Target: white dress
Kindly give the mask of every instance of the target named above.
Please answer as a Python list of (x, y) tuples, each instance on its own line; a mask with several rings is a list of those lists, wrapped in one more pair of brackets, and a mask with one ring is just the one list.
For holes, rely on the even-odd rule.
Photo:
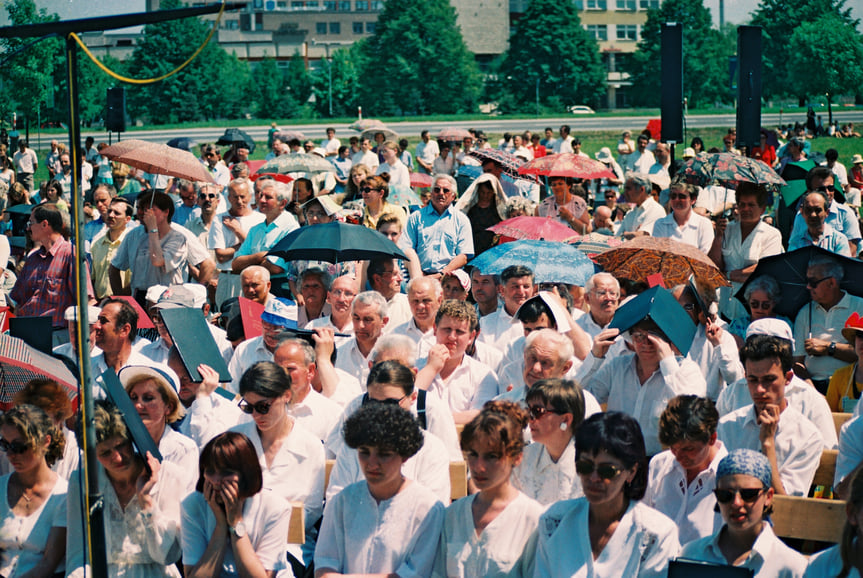
[[(66, 528), (66, 504), (68, 483), (65, 478), (59, 476), (49, 496), (38, 509), (27, 516), (19, 516), (13, 513), (8, 502), (8, 484), (11, 474), (0, 477), (0, 575), (7, 577), (23, 575), (39, 563), (43, 556), (51, 530), (55, 527)], [(61, 560), (54, 572), (63, 572), (65, 560)]]
[(543, 511), (543, 505), (520, 493), (478, 536), (474, 524), (472, 506), (477, 493), (456, 501), (447, 510), (441, 541), (441, 549), (436, 565), (434, 576), (470, 578), (483, 576), (487, 578), (498, 577), (521, 576), (524, 569), (532, 565), (532, 553), (525, 553), (525, 546), (536, 529), (539, 518)]
[[(243, 506), (243, 520), (248, 535), (258, 559), (266, 570), (280, 571), (288, 567), (285, 546), (289, 528), (291, 510), (290, 505), (271, 491), (263, 490), (246, 500)], [(215, 516), (201, 493), (195, 491), (182, 502), (182, 545), (184, 565), (193, 566), (199, 562), (205, 551), (216, 526)], [(230, 544), (230, 537), (226, 536), (227, 543), (220, 577), (231, 577), (238, 576), (233, 550)]]
[(575, 457), (576, 451), (574, 438), (572, 437), (557, 462), (553, 462), (544, 444), (533, 442), (524, 449), (521, 462), (513, 470), (511, 477), (512, 484), (527, 496), (545, 506), (563, 500), (575, 499), (583, 495), (580, 479), (577, 475), (575, 469)]
[(436, 496), (419, 484), (412, 482), (392, 498), (379, 502), (369, 493), (367, 482), (361, 481), (347, 487), (328, 504), (327, 515), (323, 520), (315, 554), (315, 569), (329, 568), (343, 574), (396, 573), (402, 577), (426, 577), (431, 575), (438, 549), (446, 509)]
[(581, 577), (588, 578), (615, 577), (665, 577), (669, 560), (677, 555), (680, 549), (676, 525), (664, 515), (637, 501), (631, 501), (629, 507), (600, 555), (594, 560), (588, 533), (589, 503), (586, 498), (555, 503), (539, 519), (534, 577)]
[[(807, 562), (804, 556), (785, 545), (774, 533), (770, 524), (765, 522), (762, 526), (762, 530), (752, 547), (749, 555), (745, 561), (737, 566), (753, 570), (755, 578), (792, 578), (801, 577), (806, 569)], [(720, 533), (726, 530), (724, 526), (717, 534), (688, 543), (682, 550), (681, 557), (696, 560), (722, 564), (728, 564), (718, 545)]]
[[(726, 271), (736, 270), (753, 265), (762, 258), (783, 253), (781, 234), (779, 230), (761, 220), (744, 240), (741, 236), (740, 225), (738, 221), (733, 221), (728, 224), (724, 235), (721, 249)], [(732, 281), (732, 287), (720, 287), (720, 308), (723, 314), (729, 319), (734, 319), (746, 312), (742, 304), (732, 296), (740, 289), (741, 284)]]

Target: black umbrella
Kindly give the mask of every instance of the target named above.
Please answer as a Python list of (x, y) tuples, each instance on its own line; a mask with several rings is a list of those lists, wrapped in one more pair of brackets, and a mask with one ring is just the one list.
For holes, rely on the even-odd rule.
[(216, 144), (223, 145), (242, 145), (252, 153), (255, 151), (255, 142), (248, 134), (241, 130), (236, 128), (230, 128), (225, 130), (225, 133), (216, 142)]
[(744, 295), (748, 285), (761, 275), (771, 275), (779, 284), (782, 291), (782, 298), (774, 307), (774, 312), (793, 320), (802, 307), (812, 299), (807, 287), (806, 274), (810, 260), (817, 256), (828, 256), (844, 267), (844, 278), (841, 284), (843, 290), (855, 296), (863, 296), (863, 285), (860, 281), (863, 277), (863, 261), (848, 258), (814, 246), (808, 246), (790, 252), (763, 258), (759, 261), (755, 270), (734, 296), (748, 308)]
[(330, 223), (307, 226), (293, 231), (275, 245), (267, 254), (281, 257), (287, 261), (296, 260), (315, 260), (333, 263), (378, 258), (396, 258), (404, 260), (408, 258), (397, 246), (384, 235), (367, 227), (334, 221)]
[(174, 148), (191, 152), (191, 151), (198, 143), (192, 139), (187, 137), (176, 137), (166, 142), (167, 146)]

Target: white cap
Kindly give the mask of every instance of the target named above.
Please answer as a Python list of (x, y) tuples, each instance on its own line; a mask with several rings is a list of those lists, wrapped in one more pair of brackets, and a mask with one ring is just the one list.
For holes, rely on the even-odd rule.
[(745, 335), (746, 339), (753, 335), (765, 335), (777, 337), (790, 341), (793, 348), (794, 344), (793, 333), (791, 327), (785, 322), (776, 318), (763, 318), (758, 320), (752, 321), (748, 327)]
[[(96, 306), (87, 306), (88, 318), (88, 323), (92, 325), (95, 323), (98, 317), (101, 312), (101, 308)], [(64, 317), (65, 321), (78, 321), (78, 310), (77, 306), (70, 306), (65, 310)]]

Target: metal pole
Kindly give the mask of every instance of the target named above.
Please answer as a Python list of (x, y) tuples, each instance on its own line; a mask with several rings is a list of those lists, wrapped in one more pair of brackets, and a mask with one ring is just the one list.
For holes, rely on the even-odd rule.
[[(82, 422), (84, 427), (83, 444), (84, 460), (82, 492), (86, 486), (86, 497), (83, 502), (83, 508), (86, 532), (84, 541), (87, 560), (94, 576), (108, 576), (103, 515), (103, 502), (98, 483), (98, 463), (95, 449), (96, 443), (90, 360), (87, 277), (83, 238), (84, 223), (83, 198), (80, 181), (81, 171), (81, 150), (78, 99), (78, 84), (77, 45), (71, 35), (66, 35), (67, 76), (69, 99), (69, 137), (71, 145), (73, 230), (76, 258), (76, 287), (78, 314), (75, 339), (77, 344)], [(69, 532), (76, 532), (78, 528), (68, 528)], [(77, 495), (70, 499), (80, 499)]]
[(540, 78), (541, 77), (537, 76), (536, 83), (536, 92), (535, 96), (536, 100), (536, 115), (538, 119), (540, 115), (540, 101), (539, 90)]
[(327, 57), (328, 66), (329, 86), (329, 115), (332, 119), (333, 115), (332, 92), (332, 61), (330, 57), (330, 47), (329, 43), (325, 44)]

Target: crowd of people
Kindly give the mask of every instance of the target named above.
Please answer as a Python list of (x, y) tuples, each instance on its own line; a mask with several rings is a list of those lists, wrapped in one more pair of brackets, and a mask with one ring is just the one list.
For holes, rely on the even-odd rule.
[[(129, 419), (94, 383), (96, 452), (110, 576), (664, 576), (675, 558), (748, 568), (757, 576), (854, 576), (863, 571), (863, 424), (858, 403), (863, 386), (863, 299), (852, 294), (846, 276), (860, 249), (859, 204), (863, 158), (856, 154), (847, 173), (829, 150), (824, 167), (813, 162), (810, 141), (796, 133), (778, 148), (763, 141), (751, 155), (775, 166), (794, 194), (751, 183), (694, 185), (679, 175), (668, 146), (644, 131), (594, 155), (617, 177), (586, 182), (563, 176), (525, 186), (504, 174), (501, 162), (468, 154), (491, 145), (480, 131), (456, 143), (434, 141), (426, 130), (412, 155), (405, 142), (359, 138), (345, 146), (330, 128), (320, 145), (270, 134), (270, 156), (313, 153), (333, 162), (333, 172), (249, 178), (248, 148), (203, 146), (201, 160), (213, 176), (213, 184), (143, 174), (107, 161), (88, 140), (84, 156), (92, 169), (85, 192), (90, 219), (81, 233), (87, 255), (87, 353), (95, 376), (113, 369), (161, 459), (138, 448)], [(29, 381), (0, 422), (0, 576), (84, 576), (88, 573), (81, 426), (66, 389), (51, 378)], [(470, 266), (471, 259), (501, 242), (487, 228), (518, 214), (554, 219), (577, 234), (593, 232), (621, 238), (665, 237), (691, 245), (723, 273), (730, 287), (708, 287), (695, 280), (668, 289), (598, 271), (581, 287), (535, 277), (533, 263), (516, 263), (493, 275)], [(7, 221), (8, 235), (28, 237), (4, 296), (17, 315), (51, 317), (56, 354), (77, 364), (76, 260), (69, 229), (68, 154), (59, 142), (47, 160), (53, 179), (28, 199), (37, 160), (22, 140), (9, 190), (24, 190), (20, 203), (33, 205), (24, 224)], [(769, 519), (774, 495), (808, 496), (824, 450), (838, 450), (834, 493), (848, 502), (844, 541), (808, 559), (776, 538)], [(336, 220), (348, 221), (382, 232), (408, 257), (334, 263), (280, 258), (269, 250), (292, 231)], [(754, 274), (760, 259), (809, 246), (828, 250), (808, 260), (805, 284), (811, 300), (793, 314), (781, 307), (783, 280)], [(496, 147), (525, 160), (551, 154), (586, 155), (565, 125), (558, 132), (505, 134)], [(409, 187), (412, 171), (429, 174), (431, 184), (413, 207), (388, 201), (391, 191)], [(169, 323), (176, 309), (194, 310), (207, 324), (198, 334)], [(453, 462), (467, 464), (469, 496), (451, 502)], [(205, 341), (215, 353), (211, 364), (187, 367), (184, 350)], [(302, 512), (302, 541), (289, 541), (292, 517)], [(853, 413), (837, 437), (832, 413)], [(731, 130), (718, 151), (740, 154)], [(709, 152), (697, 137), (682, 158)], [(8, 237), (0, 234), (0, 260), (10, 261)]]

